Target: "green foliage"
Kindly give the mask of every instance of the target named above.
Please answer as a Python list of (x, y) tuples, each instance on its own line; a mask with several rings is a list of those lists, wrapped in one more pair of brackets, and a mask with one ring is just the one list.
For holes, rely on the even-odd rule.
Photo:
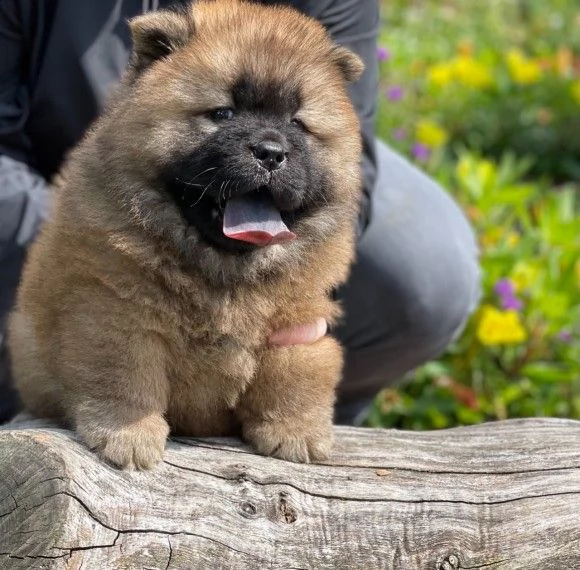
[[(395, 143), (403, 150), (409, 150), (413, 142), (417, 117), (429, 117), (445, 127), (450, 142), (449, 151), (457, 144), (499, 159), (506, 148), (521, 156), (534, 155), (531, 171), (533, 175), (547, 175), (556, 180), (580, 180), (580, 83), (580, 58), (574, 55), (574, 47), (580, 52), (580, 10), (572, 4), (551, 0), (541, 14), (537, 2), (497, 0), (477, 3), (423, 1), (411, 6), (404, 2), (385, 3), (386, 23), (380, 40), (392, 53), (391, 60), (381, 66), (384, 86), (378, 122), (379, 129), (388, 140), (393, 139), (393, 130), (404, 127), (409, 135), (408, 140)], [(391, 85), (404, 85), (405, 95), (397, 105), (388, 99), (388, 92)]]
[(383, 390), (368, 418), (368, 424), (416, 429), (440, 428), (511, 417), (556, 416), (580, 418), (580, 195), (579, 191), (580, 123), (580, 74), (578, 66), (580, 10), (563, 1), (507, 0), (479, 3), (425, 1), (412, 4), (402, 0), (386, 3), (382, 44), (391, 54), (381, 64), (382, 96), (377, 123), (380, 134), (401, 151), (412, 156), (445, 186), (461, 204), (477, 232), (481, 249), (483, 292), (482, 307), (471, 317), (464, 332), (440, 360), (423, 365), (400, 386)]

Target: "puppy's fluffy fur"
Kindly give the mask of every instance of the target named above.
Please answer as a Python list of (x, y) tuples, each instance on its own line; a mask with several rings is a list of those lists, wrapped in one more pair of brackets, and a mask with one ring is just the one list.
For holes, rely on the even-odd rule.
[[(124, 468), (149, 468), (161, 459), (168, 432), (199, 436), (241, 433), (260, 452), (295, 461), (321, 460), (331, 451), (334, 392), (341, 373), (342, 350), (330, 335), (309, 346), (269, 347), (266, 340), (273, 331), (323, 318), (332, 323), (340, 313), (330, 291), (345, 280), (353, 255), (354, 230), (360, 183), (360, 144), (358, 123), (345, 87), (362, 72), (361, 60), (345, 49), (334, 45), (320, 24), (286, 7), (265, 7), (244, 2), (219, 0), (198, 2), (183, 12), (160, 12), (141, 16), (130, 22), (135, 46), (130, 68), (104, 114), (69, 157), (51, 217), (31, 251), (10, 325), (9, 339), (17, 385), (26, 409), (38, 415), (64, 419), (106, 460)], [(230, 194), (255, 191), (253, 186), (269, 191), (297, 238), (290, 242), (259, 248), (225, 239), (204, 216), (215, 213)], [(244, 145), (261, 129), (280, 134), (288, 144), (287, 167), (265, 178)], [(233, 118), (219, 121), (214, 109), (234, 109)]]

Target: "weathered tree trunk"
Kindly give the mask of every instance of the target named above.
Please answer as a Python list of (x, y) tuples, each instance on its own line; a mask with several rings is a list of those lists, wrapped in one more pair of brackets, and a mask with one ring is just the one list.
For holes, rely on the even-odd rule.
[(324, 465), (300, 465), (255, 455), (245, 446), (232, 440), (179, 439), (169, 442), (163, 465), (149, 473), (120, 472), (101, 463), (67, 431), (48, 427), (40, 421), (0, 428), (0, 569), (100, 569), (361, 569), (444, 570), (487, 568), (495, 570), (568, 570), (580, 568), (580, 422), (552, 419), (531, 419), (434, 432), (409, 432), (345, 428), (337, 429), (337, 445), (331, 461)]

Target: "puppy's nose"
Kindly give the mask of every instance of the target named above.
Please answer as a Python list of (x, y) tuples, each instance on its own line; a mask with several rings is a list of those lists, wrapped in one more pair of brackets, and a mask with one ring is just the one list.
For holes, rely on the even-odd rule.
[(282, 144), (276, 141), (269, 139), (265, 139), (252, 147), (252, 153), (261, 166), (268, 170), (272, 171), (280, 168), (286, 160), (285, 150)]

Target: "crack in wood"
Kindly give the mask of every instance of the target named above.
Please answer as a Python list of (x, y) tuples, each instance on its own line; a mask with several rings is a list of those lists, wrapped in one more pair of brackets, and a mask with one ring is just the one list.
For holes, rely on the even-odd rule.
[(83, 551), (98, 549), (102, 549), (115, 547), (119, 538), (120, 534), (118, 531), (116, 537), (111, 544), (97, 545), (93, 545), (74, 547), (61, 547), (55, 546), (56, 549), (61, 550), (67, 550), (72, 557), (72, 552)]
[(170, 538), (168, 537), (167, 537), (169, 549), (169, 556), (165, 570), (169, 570), (170, 565), (172, 560), (173, 554), (173, 550)]
[[(368, 503), (389, 503), (422, 504), (438, 503), (445, 504), (462, 504), (479, 506), (496, 505), (531, 499), (541, 498), (564, 495), (579, 495), (580, 491), (574, 491), (554, 493), (549, 493), (537, 495), (526, 495), (503, 500), (491, 501), (472, 501), (456, 500), (434, 499), (386, 499), (346, 497), (339, 495), (334, 495), (318, 493), (301, 488), (294, 484), (284, 481), (261, 481), (253, 478), (244, 473), (244, 481), (248, 482), (261, 486), (278, 486), (289, 487), (301, 493), (309, 496), (331, 500), (335, 500)], [(239, 480), (239, 475), (231, 477), (205, 471), (187, 466), (179, 465), (165, 460), (164, 463), (173, 467), (184, 470), (205, 475), (223, 480), (234, 482)]]
[[(236, 553), (244, 555), (262, 562), (266, 562), (266, 559), (260, 558), (252, 554), (235, 548), (214, 538), (206, 536), (201, 534), (188, 531), (171, 531), (156, 529), (139, 528), (135, 529), (117, 529), (106, 524), (96, 517), (91, 510), (80, 498), (73, 494), (66, 491), (63, 491), (50, 495), (44, 497), (45, 499), (60, 495), (65, 495), (76, 501), (87, 513), (91, 518), (101, 526), (107, 529), (122, 535), (131, 534), (158, 534), (168, 536), (176, 536), (181, 535), (190, 536), (210, 541)], [(115, 541), (116, 542), (118, 535)]]
[(278, 506), (278, 510), (284, 520), (288, 524), (293, 524), (297, 519), (297, 513), (294, 507), (288, 501), (286, 493), (280, 493), (279, 498)]
[[(571, 465), (531, 469), (497, 470), (490, 471), (486, 470), (471, 470), (467, 471), (455, 470), (418, 469), (420, 468), (395, 466), (387, 464), (364, 465), (355, 464), (321, 463), (319, 464), (308, 464), (309, 468), (323, 467), (324, 468), (376, 470), (385, 470), (405, 473), (405, 472), (421, 474), (438, 475), (468, 475), (478, 476), (482, 475), (495, 476), (507, 476), (546, 473), (555, 472), (576, 471), (580, 471), (580, 465)], [(232, 451), (228, 448), (216, 447), (209, 445), (190, 446), (191, 447), (201, 447), (218, 451)], [(164, 460), (163, 462), (174, 467), (187, 470), (196, 471), (195, 469), (180, 465)], [(214, 473), (210, 473), (199, 470), (198, 472), (220, 477)], [(183, 444), (188, 445), (184, 442), (178, 442)]]
[(56, 556), (40, 555), (25, 555), (21, 556), (10, 553), (0, 552), (0, 556), (5, 556), (11, 559), (17, 559), (21, 560), (32, 559), (38, 559), (55, 560), (63, 558), (70, 555), (66, 553), (61, 555)]
[(20, 508), (18, 504), (16, 504), (16, 506), (11, 510), (4, 513), (0, 513), (0, 519), (6, 517), (10, 515), (16, 511)]
[(490, 562), (482, 565), (472, 566), (462, 566), (460, 565), (458, 570), (479, 570), (490, 567), (507, 562), (511, 559), (508, 558)]
[(477, 470), (464, 471), (456, 470), (421, 469), (417, 468), (386, 465), (381, 464), (373, 465), (360, 465), (356, 464), (346, 465), (334, 463), (332, 464), (319, 464), (322, 466), (330, 468), (375, 470), (380, 469), (388, 470), (392, 471), (434, 475), (471, 475), (475, 476), (484, 475), (493, 476), (497, 475), (502, 476), (533, 474), (549, 472), (570, 471), (580, 470), (580, 465), (575, 465), (535, 469), (517, 470), (506, 470), (502, 471), (498, 470), (489, 471)]

